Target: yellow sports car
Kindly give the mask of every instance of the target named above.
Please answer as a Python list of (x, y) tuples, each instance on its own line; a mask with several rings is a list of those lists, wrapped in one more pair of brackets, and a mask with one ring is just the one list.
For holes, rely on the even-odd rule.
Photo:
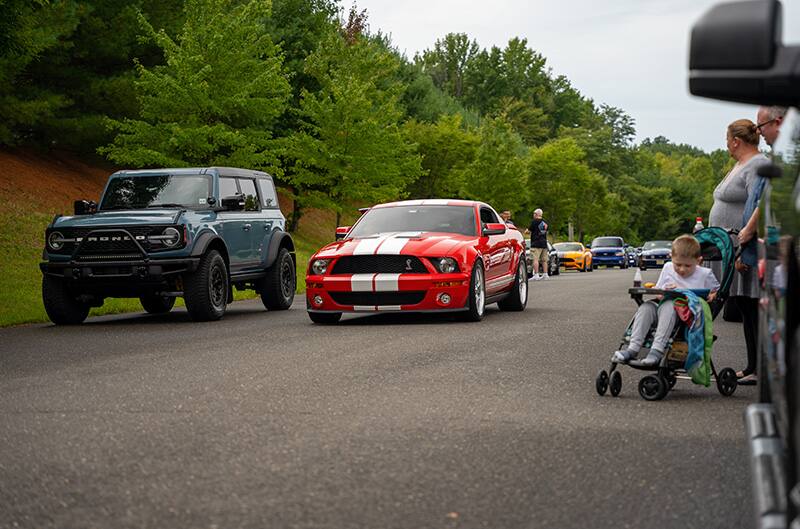
[(591, 251), (578, 242), (565, 242), (553, 244), (557, 252), (560, 265), (564, 266), (565, 270), (573, 269), (582, 272), (593, 270), (592, 263), (592, 255)]

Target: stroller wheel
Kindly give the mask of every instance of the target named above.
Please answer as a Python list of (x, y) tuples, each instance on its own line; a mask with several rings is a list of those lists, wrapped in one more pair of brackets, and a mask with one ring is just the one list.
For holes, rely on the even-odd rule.
[(649, 401), (654, 401), (663, 399), (668, 390), (668, 384), (666, 380), (662, 375), (658, 374), (659, 375), (647, 375), (640, 379), (638, 386), (639, 393), (642, 398)]
[(596, 389), (597, 393), (601, 396), (605, 395), (608, 388), (609, 378), (608, 374), (603, 368), (598, 374), (596, 378)]
[(723, 368), (717, 375), (717, 386), (720, 393), (724, 396), (731, 396), (735, 391), (738, 385), (735, 371), (731, 368)]
[(611, 395), (615, 397), (619, 395), (621, 391), (622, 385), (622, 377), (620, 371), (614, 371), (610, 378), (610, 382), (609, 386)]

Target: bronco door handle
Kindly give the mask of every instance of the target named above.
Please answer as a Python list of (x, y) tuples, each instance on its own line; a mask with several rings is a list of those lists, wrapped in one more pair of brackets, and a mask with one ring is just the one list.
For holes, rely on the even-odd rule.
[(250, 223), (247, 223), (243, 225), (243, 230), (245, 231), (249, 231), (251, 228), (252, 227)]

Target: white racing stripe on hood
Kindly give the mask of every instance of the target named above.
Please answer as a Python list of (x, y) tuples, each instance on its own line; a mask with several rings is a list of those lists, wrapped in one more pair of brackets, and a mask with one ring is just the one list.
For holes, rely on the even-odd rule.
[(373, 280), (376, 274), (370, 273), (366, 274), (353, 274), (351, 277), (351, 291), (356, 292), (373, 292)]
[(380, 273), (375, 276), (375, 292), (397, 292), (399, 289), (398, 282), (399, 284), (399, 278), (401, 274), (397, 273)]
[(381, 255), (399, 255), (407, 243), (409, 242), (410, 238), (417, 237), (422, 233), (420, 232), (404, 232), (392, 235), (392, 236), (384, 241), (377, 249), (376, 254)]
[(389, 235), (372, 238), (361, 239), (353, 251), (353, 255), (369, 255), (374, 254), (379, 245), (385, 241), (389, 236)]

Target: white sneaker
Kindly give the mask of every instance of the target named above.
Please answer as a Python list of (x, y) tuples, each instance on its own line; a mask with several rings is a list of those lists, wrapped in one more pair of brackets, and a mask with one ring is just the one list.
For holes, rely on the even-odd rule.
[(537, 281), (541, 279), (540, 278), (539, 274), (534, 273), (531, 277), (531, 278), (533, 281)]
[(540, 279), (545, 280), (549, 280), (550, 278), (551, 277), (547, 274), (543, 274), (540, 278)]

